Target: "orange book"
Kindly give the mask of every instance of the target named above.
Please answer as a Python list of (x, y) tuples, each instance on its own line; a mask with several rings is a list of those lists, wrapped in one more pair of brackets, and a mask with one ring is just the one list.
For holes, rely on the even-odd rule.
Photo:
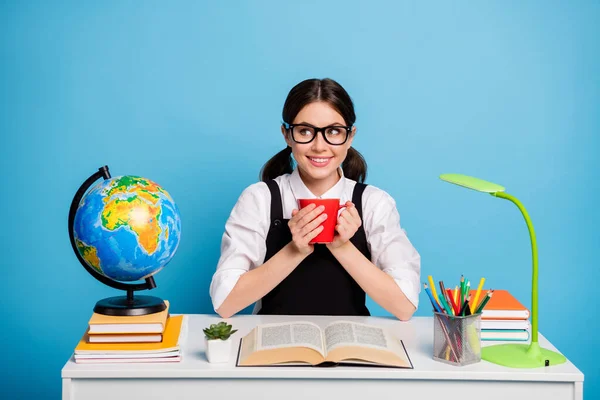
[(160, 312), (137, 316), (111, 316), (94, 313), (88, 322), (90, 334), (163, 334), (168, 316), (170, 304), (168, 300), (165, 300), (166, 309)]
[[(506, 290), (494, 290), (493, 294), (483, 310), (481, 320), (525, 320), (529, 318), (530, 314), (529, 310), (524, 306), (513, 296)], [(479, 298), (478, 303), (482, 301), (488, 289), (482, 289)], [(470, 292), (472, 300), (475, 296), (476, 290), (471, 290)], [(477, 305), (470, 303), (471, 309), (474, 309)]]

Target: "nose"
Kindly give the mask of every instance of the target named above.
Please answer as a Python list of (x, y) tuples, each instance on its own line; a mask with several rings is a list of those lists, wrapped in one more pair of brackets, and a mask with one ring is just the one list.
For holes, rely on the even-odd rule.
[(316, 131), (316, 136), (312, 142), (312, 149), (315, 151), (319, 151), (326, 150), (327, 148), (327, 143), (324, 138), (324, 134), (323, 131), (318, 131), (317, 133)]

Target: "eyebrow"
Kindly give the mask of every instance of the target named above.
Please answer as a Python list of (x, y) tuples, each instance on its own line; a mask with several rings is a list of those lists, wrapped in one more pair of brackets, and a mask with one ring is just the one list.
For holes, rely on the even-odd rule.
[[(337, 122), (335, 122), (324, 126), (324, 127), (337, 126), (347, 126), (343, 123)], [(303, 121), (296, 124), (291, 124), (294, 125), (304, 125), (316, 128), (318, 128), (318, 127), (314, 125)]]

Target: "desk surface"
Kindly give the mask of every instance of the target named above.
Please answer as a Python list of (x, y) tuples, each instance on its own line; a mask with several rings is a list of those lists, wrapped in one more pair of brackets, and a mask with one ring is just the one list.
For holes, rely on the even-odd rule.
[[(62, 378), (227, 378), (231, 379), (242, 378), (333, 379), (358, 379), (447, 380), (556, 382), (583, 382), (585, 376), (569, 361), (561, 365), (529, 369), (515, 369), (503, 367), (484, 361), (462, 367), (457, 367), (434, 361), (432, 357), (433, 339), (433, 319), (429, 317), (416, 317), (405, 323), (392, 318), (378, 317), (273, 316), (237, 315), (227, 320), (238, 330), (232, 337), (236, 355), (240, 338), (245, 335), (258, 324), (302, 320), (311, 321), (322, 327), (333, 321), (342, 319), (383, 326), (389, 329), (399, 338), (403, 340), (415, 369), (367, 368), (340, 366), (332, 368), (290, 367), (252, 367), (236, 368), (233, 355), (229, 363), (219, 364), (207, 363), (202, 328), (222, 320), (216, 315), (186, 315), (181, 339), (182, 361), (178, 363), (152, 364), (76, 364), (71, 357), (62, 370)], [(557, 351), (540, 333), (539, 340), (540, 346)], [(483, 342), (484, 346), (495, 342)]]

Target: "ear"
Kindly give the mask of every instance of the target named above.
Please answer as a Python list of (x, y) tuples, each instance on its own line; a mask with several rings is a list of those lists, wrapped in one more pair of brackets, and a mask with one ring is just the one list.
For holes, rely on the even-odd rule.
[(286, 143), (289, 147), (292, 147), (292, 140), (290, 139), (286, 129), (284, 125), (282, 123), (281, 127), (281, 131), (283, 136)]

